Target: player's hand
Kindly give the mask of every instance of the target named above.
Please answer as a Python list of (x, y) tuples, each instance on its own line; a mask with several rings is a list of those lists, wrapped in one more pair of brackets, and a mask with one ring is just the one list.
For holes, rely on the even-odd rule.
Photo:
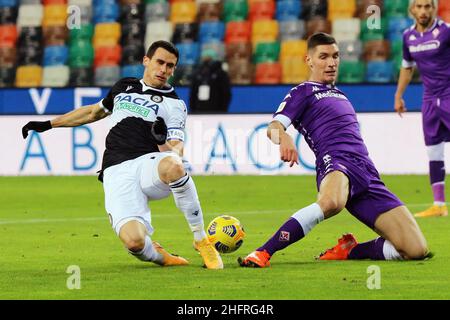
[(155, 140), (158, 145), (163, 145), (166, 143), (167, 137), (167, 127), (163, 118), (161, 117), (157, 117), (153, 124), (151, 128), (151, 133)]
[(289, 166), (291, 167), (295, 164), (299, 165), (298, 158), (298, 153), (295, 145), (292, 139), (288, 134), (284, 134), (281, 138), (280, 145), (280, 156), (281, 160), (285, 162), (289, 162)]
[(403, 113), (407, 111), (405, 104), (405, 102), (403, 98), (395, 98), (395, 103), (394, 107), (396, 112), (398, 113), (401, 118)]
[(22, 134), (24, 139), (26, 139), (28, 135), (28, 131), (33, 130), (37, 132), (43, 132), (51, 129), (52, 127), (50, 120), (48, 121), (32, 121), (28, 122), (25, 126), (22, 127)]

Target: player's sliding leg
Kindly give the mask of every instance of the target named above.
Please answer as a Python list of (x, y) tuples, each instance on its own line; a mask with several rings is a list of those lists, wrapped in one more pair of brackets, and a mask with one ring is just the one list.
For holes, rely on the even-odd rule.
[(427, 151), (430, 162), (429, 163), (429, 172), (430, 182), (433, 194), (434, 200), (434, 204), (429, 208), (421, 212), (415, 214), (416, 217), (425, 217), (448, 216), (448, 211), (445, 202), (445, 174), (444, 151), (445, 143), (441, 141), (441, 143), (434, 145), (427, 146)]
[[(428, 257), (429, 253), (426, 240), (416, 221), (412, 216), (409, 210), (404, 206), (400, 206), (380, 215), (375, 222), (375, 231), (383, 238), (390, 242), (393, 247), (390, 251), (392, 256), (395, 249), (400, 254), (403, 259), (410, 260), (419, 260)], [(390, 258), (385, 256), (385, 259)]]
[[(104, 171), (103, 184), (105, 192), (105, 209), (109, 216), (112, 227), (123, 243), (128, 251), (137, 258), (143, 261), (151, 261), (163, 266), (176, 265), (184, 265), (189, 263), (185, 259), (168, 253), (158, 245), (154, 245), (150, 237), (153, 231), (151, 224), (151, 213), (148, 204), (149, 198), (154, 199), (159, 199), (167, 197), (170, 193), (170, 189), (157, 179), (157, 170), (154, 164), (156, 158), (159, 153), (155, 153), (142, 156), (132, 161), (128, 161), (109, 167)], [(154, 183), (159, 181), (159, 185)]]
[(401, 256), (392, 244), (388, 241), (381, 237), (375, 239), (364, 243), (358, 243), (355, 237), (351, 233), (345, 234), (338, 240), (338, 244), (322, 253), (317, 258), (320, 260), (358, 260), (362, 259), (381, 260), (402, 260)]
[(270, 266), (269, 260), (273, 254), (298, 241), (304, 237), (314, 226), (324, 219), (324, 215), (321, 208), (317, 203), (314, 203), (302, 209), (293, 214), (275, 233), (266, 243), (250, 254), (244, 259), (239, 258), (238, 262), (241, 266), (250, 267), (266, 267)]
[(204, 227), (204, 223), (202, 211), (194, 181), (185, 171), (181, 159), (174, 156), (167, 156), (160, 161), (158, 167), (159, 176), (162, 181), (170, 186), (177, 207), (183, 212), (185, 217), (194, 236), (194, 247), (201, 255), (204, 261), (205, 265), (208, 269), (223, 269), (223, 263), (219, 254), (212, 244), (208, 241)]
[(356, 239), (351, 234), (347, 234), (340, 238), (337, 245), (321, 254), (319, 260), (358, 260), (362, 259), (381, 260), (409, 260), (414, 259), (419, 260), (427, 258), (432, 255), (428, 252), (426, 241), (420, 229), (408, 209), (404, 206), (400, 206), (380, 215), (375, 222), (375, 231), (382, 236), (370, 241), (363, 243), (357, 243)]
[(138, 220), (130, 220), (120, 227), (119, 236), (122, 241), (129, 252), (131, 254), (141, 261), (150, 261), (162, 266), (188, 265), (188, 261), (181, 257), (171, 254), (164, 250), (160, 244), (151, 240), (147, 232), (145, 225)]
[(300, 240), (310, 232), (312, 228), (325, 219), (329, 218), (338, 213), (344, 208), (348, 194), (348, 179), (342, 172), (334, 171), (325, 177), (320, 186), (320, 190), (317, 203), (314, 203), (294, 213), (278, 230), (264, 245), (260, 247), (243, 259), (238, 259), (239, 264), (244, 267), (268, 267), (270, 264), (269, 260), (274, 253)]

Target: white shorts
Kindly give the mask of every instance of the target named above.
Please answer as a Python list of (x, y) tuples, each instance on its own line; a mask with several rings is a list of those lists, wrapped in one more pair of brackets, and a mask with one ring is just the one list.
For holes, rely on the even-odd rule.
[(104, 171), (103, 184), (105, 196), (105, 209), (109, 216), (110, 222), (117, 235), (124, 224), (132, 220), (136, 220), (144, 224), (150, 234), (154, 233), (151, 223), (151, 212), (147, 202), (150, 200), (156, 200), (168, 197), (171, 192), (170, 187), (160, 180), (158, 170), (158, 166), (161, 160), (169, 156), (180, 158), (173, 152), (156, 152), (144, 155), (107, 168)]

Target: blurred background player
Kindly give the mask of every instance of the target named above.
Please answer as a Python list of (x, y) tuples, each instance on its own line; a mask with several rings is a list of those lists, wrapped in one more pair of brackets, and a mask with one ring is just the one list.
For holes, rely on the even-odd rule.
[(412, 77), (416, 65), (422, 77), (424, 89), (422, 108), (422, 117), (423, 131), (429, 159), (429, 173), (431, 186), (434, 198), (434, 204), (424, 211), (415, 214), (416, 217), (448, 216), (448, 211), (445, 202), (445, 176), (444, 149), (446, 141), (450, 141), (450, 25), (436, 17), (436, 6), (433, 0), (413, 0), (410, 10), (416, 21), (415, 25), (405, 31), (403, 35), (403, 62), (399, 77), (397, 90), (395, 96), (395, 109), (400, 115), (407, 110), (402, 97)]
[(74, 127), (97, 121), (111, 114), (111, 128), (106, 138), (106, 145), (99, 179), (103, 181), (105, 196), (105, 207), (110, 219), (111, 225), (130, 253), (140, 260), (153, 262), (164, 266), (189, 264), (186, 259), (170, 254), (150, 238), (153, 231), (148, 201), (166, 198), (172, 193), (177, 206), (184, 214), (194, 236), (194, 248), (199, 251), (207, 268), (214, 269), (222, 269), (223, 265), (220, 255), (206, 237), (202, 212), (194, 182), (184, 169), (181, 158), (183, 153), (184, 130), (187, 113), (185, 104), (176, 94), (173, 87), (167, 84), (167, 80), (174, 72), (179, 56), (177, 48), (171, 43), (164, 41), (156, 41), (151, 45), (143, 59), (144, 70), (143, 79), (123, 78), (117, 82), (99, 103), (82, 107), (49, 121), (41, 122), (29, 122), (21, 129), (25, 139), (30, 129), (40, 132), (59, 127)]
[(281, 160), (289, 162), (291, 167), (298, 162), (298, 152), (292, 138), (285, 130), (292, 124), (301, 133), (316, 156), (317, 187), (319, 192), (317, 201), (293, 214), (266, 243), (244, 258), (237, 259), (242, 267), (267, 267), (274, 253), (301, 239), (318, 223), (337, 214), (345, 208), (355, 217), (381, 236), (368, 242), (358, 244), (352, 234), (346, 234), (339, 240), (337, 245), (320, 255), (321, 260), (371, 259), (380, 260), (424, 259), (428, 252), (426, 241), (419, 227), (409, 211), (396, 196), (386, 188), (368, 154), (367, 149), (361, 137), (357, 118), (353, 107), (344, 94), (334, 85), (337, 78), (339, 63), (339, 50), (334, 38), (324, 33), (316, 33), (309, 38), (307, 61), (311, 71), (309, 81), (302, 83), (291, 90), (280, 105), (268, 129), (268, 136), (273, 143), (280, 145)]

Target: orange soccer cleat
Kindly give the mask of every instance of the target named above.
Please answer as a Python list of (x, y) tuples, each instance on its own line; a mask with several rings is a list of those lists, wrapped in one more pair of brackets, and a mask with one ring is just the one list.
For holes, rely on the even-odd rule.
[(327, 250), (319, 255), (318, 260), (347, 260), (350, 252), (358, 243), (352, 234), (348, 233), (343, 235), (338, 241), (338, 244), (332, 248)]
[(448, 216), (448, 212), (447, 207), (446, 205), (438, 206), (440, 205), (434, 205), (429, 208), (421, 212), (414, 214), (415, 217), (425, 218), (428, 217), (441, 217)]
[(238, 262), (241, 267), (250, 267), (259, 268), (270, 267), (270, 261), (269, 261), (271, 257), (267, 251), (263, 250), (264, 251), (255, 251), (251, 253), (248, 255), (243, 259), (240, 257), (238, 258)]
[(224, 268), (222, 259), (219, 253), (211, 242), (206, 238), (199, 241), (194, 241), (194, 249), (199, 252), (203, 259), (204, 263), (204, 267), (208, 269), (222, 269)]
[(156, 263), (162, 266), (175, 266), (188, 265), (189, 263), (185, 258), (172, 254), (168, 253), (158, 242), (154, 241), (153, 240), (153, 245), (156, 251), (162, 255), (163, 257), (163, 262), (161, 263)]

